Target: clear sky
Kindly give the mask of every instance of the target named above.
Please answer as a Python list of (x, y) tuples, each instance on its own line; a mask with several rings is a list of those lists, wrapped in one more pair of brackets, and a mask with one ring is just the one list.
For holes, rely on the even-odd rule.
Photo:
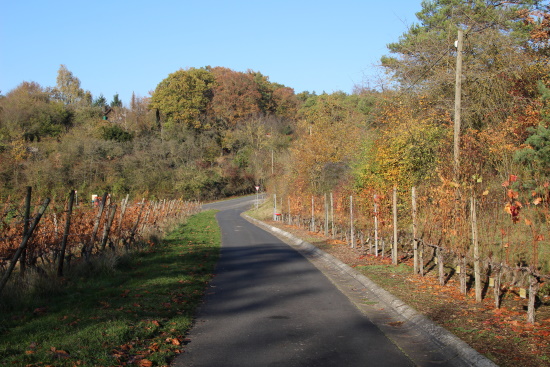
[(222, 66), (238, 71), (254, 70), (268, 76), (271, 81), (294, 88), (295, 92), (310, 91), (331, 93), (337, 91), (352, 92), (353, 86), (378, 73), (376, 66), (381, 56), (388, 53), (386, 45), (397, 40), (417, 20), (415, 15), (421, 8), (421, 0), (280, 0), (276, 1), (254, 0), (212, 1), (168, 0), (144, 1), (98, 0), (94, 1), (42, 0), (0, 0), (0, 92), (4, 95), (24, 81), (34, 81), (45, 87), (55, 87), (58, 68), (63, 64), (81, 81), (81, 87), (96, 96), (102, 94), (110, 101), (116, 92), (125, 104), (129, 102), (132, 92), (141, 97), (147, 96), (169, 74), (182, 68), (210, 66)]

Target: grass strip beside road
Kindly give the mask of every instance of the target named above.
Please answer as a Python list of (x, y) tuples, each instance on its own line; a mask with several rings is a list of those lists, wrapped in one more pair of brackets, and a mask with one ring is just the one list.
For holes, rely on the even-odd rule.
[(12, 309), (0, 311), (0, 360), (3, 364), (17, 366), (73, 366), (77, 365), (94, 366), (132, 365), (143, 366), (166, 366), (182, 349), (186, 333), (191, 326), (196, 309), (202, 298), (219, 256), (221, 237), (214, 211), (206, 211), (189, 218), (187, 222), (179, 226), (158, 243), (149, 245), (145, 250), (122, 258), (111, 271), (66, 279), (56, 292), (36, 297), (28, 303)]

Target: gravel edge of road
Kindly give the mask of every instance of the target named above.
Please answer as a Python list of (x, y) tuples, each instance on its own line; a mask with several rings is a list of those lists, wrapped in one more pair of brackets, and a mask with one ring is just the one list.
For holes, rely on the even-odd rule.
[[(456, 366), (494, 367), (498, 366), (489, 359), (482, 355), (459, 338), (444, 328), (436, 324), (372, 281), (364, 275), (359, 273), (349, 266), (333, 256), (328, 254), (311, 244), (285, 231), (242, 213), (243, 218), (275, 235), (285, 242), (293, 247), (309, 260), (316, 258), (324, 260), (361, 284), (379, 299), (382, 303), (407, 324), (410, 329), (421, 333), (423, 337), (433, 343), (445, 354), (455, 356), (449, 362)], [(385, 332), (387, 328), (374, 320), (372, 321)], [(399, 346), (399, 341), (395, 341)]]

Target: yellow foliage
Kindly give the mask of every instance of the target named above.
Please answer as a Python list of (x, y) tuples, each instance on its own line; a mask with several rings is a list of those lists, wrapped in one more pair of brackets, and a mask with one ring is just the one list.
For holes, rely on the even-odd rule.
[(26, 160), (28, 156), (28, 152), (27, 147), (25, 143), (25, 140), (21, 138), (13, 141), (10, 144), (12, 158), (18, 163), (20, 163)]

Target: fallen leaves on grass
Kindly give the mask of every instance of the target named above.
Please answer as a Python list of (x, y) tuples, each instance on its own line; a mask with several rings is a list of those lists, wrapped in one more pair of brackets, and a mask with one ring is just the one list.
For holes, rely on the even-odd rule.
[(66, 359), (70, 358), (70, 354), (67, 351), (63, 350), (59, 350), (54, 347), (51, 347), (50, 350), (53, 354), (56, 357), (62, 359)]

